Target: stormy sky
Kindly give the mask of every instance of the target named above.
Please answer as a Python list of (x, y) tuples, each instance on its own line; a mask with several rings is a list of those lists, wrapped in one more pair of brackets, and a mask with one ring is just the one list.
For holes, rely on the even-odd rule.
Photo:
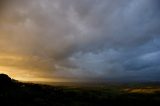
[(22, 77), (29, 78), (53, 79), (76, 80), (86, 80), (84, 81), (93, 80), (105, 81), (110, 80), (119, 80), (126, 81), (130, 80), (143, 81), (160, 81), (160, 4), (160, 0), (2, 0), (0, 3), (0, 66), (1, 72), (10, 74), (18, 78)]

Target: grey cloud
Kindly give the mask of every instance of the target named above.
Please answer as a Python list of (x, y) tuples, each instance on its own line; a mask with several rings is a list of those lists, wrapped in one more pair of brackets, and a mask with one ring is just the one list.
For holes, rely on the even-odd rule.
[[(29, 61), (23, 63), (22, 67), (26, 68), (30, 65), (35, 68), (38, 66), (44, 65), (41, 71), (46, 71), (46, 73), (51, 73), (55, 76), (67, 77), (92, 78), (112, 78), (130, 76), (140, 77), (145, 79), (146, 73), (152, 73), (152, 69), (159, 71), (159, 62), (158, 58), (160, 47), (160, 29), (159, 31), (160, 25), (159, 0), (120, 0), (100, 0), (102, 1), (94, 0), (51, 0), (53, 1), (45, 0), (16, 0), (7, 4), (1, 8), (2, 12), (0, 20), (1, 25), (0, 26), (0, 53), (18, 54), (26, 57), (30, 57)], [(144, 57), (151, 58), (156, 58), (151, 60), (143, 60)], [(155, 72), (153, 72), (152, 78), (154, 79)], [(36, 57), (34, 61), (31, 58)], [(13, 65), (17, 65), (20, 63), (16, 63)], [(35, 64), (28, 64), (33, 63)]]
[[(128, 70), (135, 71), (140, 71), (144, 69), (146, 69), (150, 67), (156, 67), (160, 65), (159, 61), (160, 57), (159, 59), (160, 52), (159, 51), (157, 52), (144, 54), (143, 56), (139, 56), (138, 58), (135, 58), (129, 61), (128, 60), (126, 64), (128, 65), (125, 67), (128, 67)], [(151, 71), (153, 71), (152, 69)]]

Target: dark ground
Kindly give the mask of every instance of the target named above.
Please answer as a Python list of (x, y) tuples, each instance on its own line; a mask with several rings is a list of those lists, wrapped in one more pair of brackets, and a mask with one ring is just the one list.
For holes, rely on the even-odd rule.
[(160, 104), (160, 84), (156, 83), (148, 84), (149, 83), (141, 84), (121, 84), (109, 85), (111, 84), (105, 85), (87, 86), (87, 84), (84, 86), (53, 86), (37, 84), (29, 83), (23, 83), (13, 80), (4, 81), (4, 78), (0, 78), (0, 106), (107, 106), (120, 105), (124, 106), (124, 105), (128, 106), (147, 105), (155, 106), (156, 104)]

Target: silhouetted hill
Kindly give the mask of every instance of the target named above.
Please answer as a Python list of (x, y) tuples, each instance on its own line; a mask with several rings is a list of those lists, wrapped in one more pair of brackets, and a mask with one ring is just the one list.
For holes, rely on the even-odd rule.
[(0, 106), (102, 106), (125, 105), (129, 106), (146, 105), (152, 105), (159, 104), (160, 102), (160, 94), (159, 89), (160, 89), (159, 85), (153, 86), (155, 85), (149, 86), (151, 85), (140, 86), (142, 85), (130, 86), (119, 86), (121, 85), (116, 86), (112, 86), (108, 85), (92, 87), (83, 87), (85, 86), (80, 87), (72, 86), (74, 87), (54, 86), (42, 85), (38, 84), (28, 83), (24, 83), (18, 82), (12, 79), (8, 76), (4, 74), (0, 74)]
[(0, 89), (7, 89), (13, 85), (12, 80), (8, 75), (4, 74), (0, 74)]
[(11, 83), (11, 79), (8, 75), (4, 74), (0, 74), (0, 84), (3, 84), (1, 85)]

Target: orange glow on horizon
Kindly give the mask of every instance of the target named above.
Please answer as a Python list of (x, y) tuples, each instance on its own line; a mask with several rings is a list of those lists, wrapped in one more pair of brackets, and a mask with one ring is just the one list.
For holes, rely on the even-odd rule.
[(64, 80), (62, 79), (58, 79), (48, 78), (38, 77), (38, 75), (29, 73), (31, 71), (27, 70), (20, 69), (13, 67), (0, 66), (0, 73), (3, 73), (8, 75), (12, 78), (19, 81), (27, 81), (31, 82), (34, 81), (32, 82), (36, 81), (37, 83), (37, 81), (42, 82), (60, 82)]
[[(54, 76), (56, 77), (49, 75), (51, 74), (55, 74), (48, 71), (42, 71), (46, 69), (41, 69), (41, 67), (39, 66), (33, 67), (35, 68), (31, 67), (28, 68), (28, 66), (32, 65), (32, 61), (34, 61), (34, 59), (35, 58), (31, 58), (30, 58), (26, 56), (10, 54), (2, 54), (1, 52), (0, 57), (0, 73), (6, 74), (10, 76), (12, 78), (16, 80), (22, 81), (33, 82), (68, 82), (72, 81), (69, 79), (61, 78)], [(43, 63), (42, 66), (44, 65)], [(33, 59), (33, 60), (30, 60), (32, 59)], [(36, 60), (35, 62), (37, 62)]]

